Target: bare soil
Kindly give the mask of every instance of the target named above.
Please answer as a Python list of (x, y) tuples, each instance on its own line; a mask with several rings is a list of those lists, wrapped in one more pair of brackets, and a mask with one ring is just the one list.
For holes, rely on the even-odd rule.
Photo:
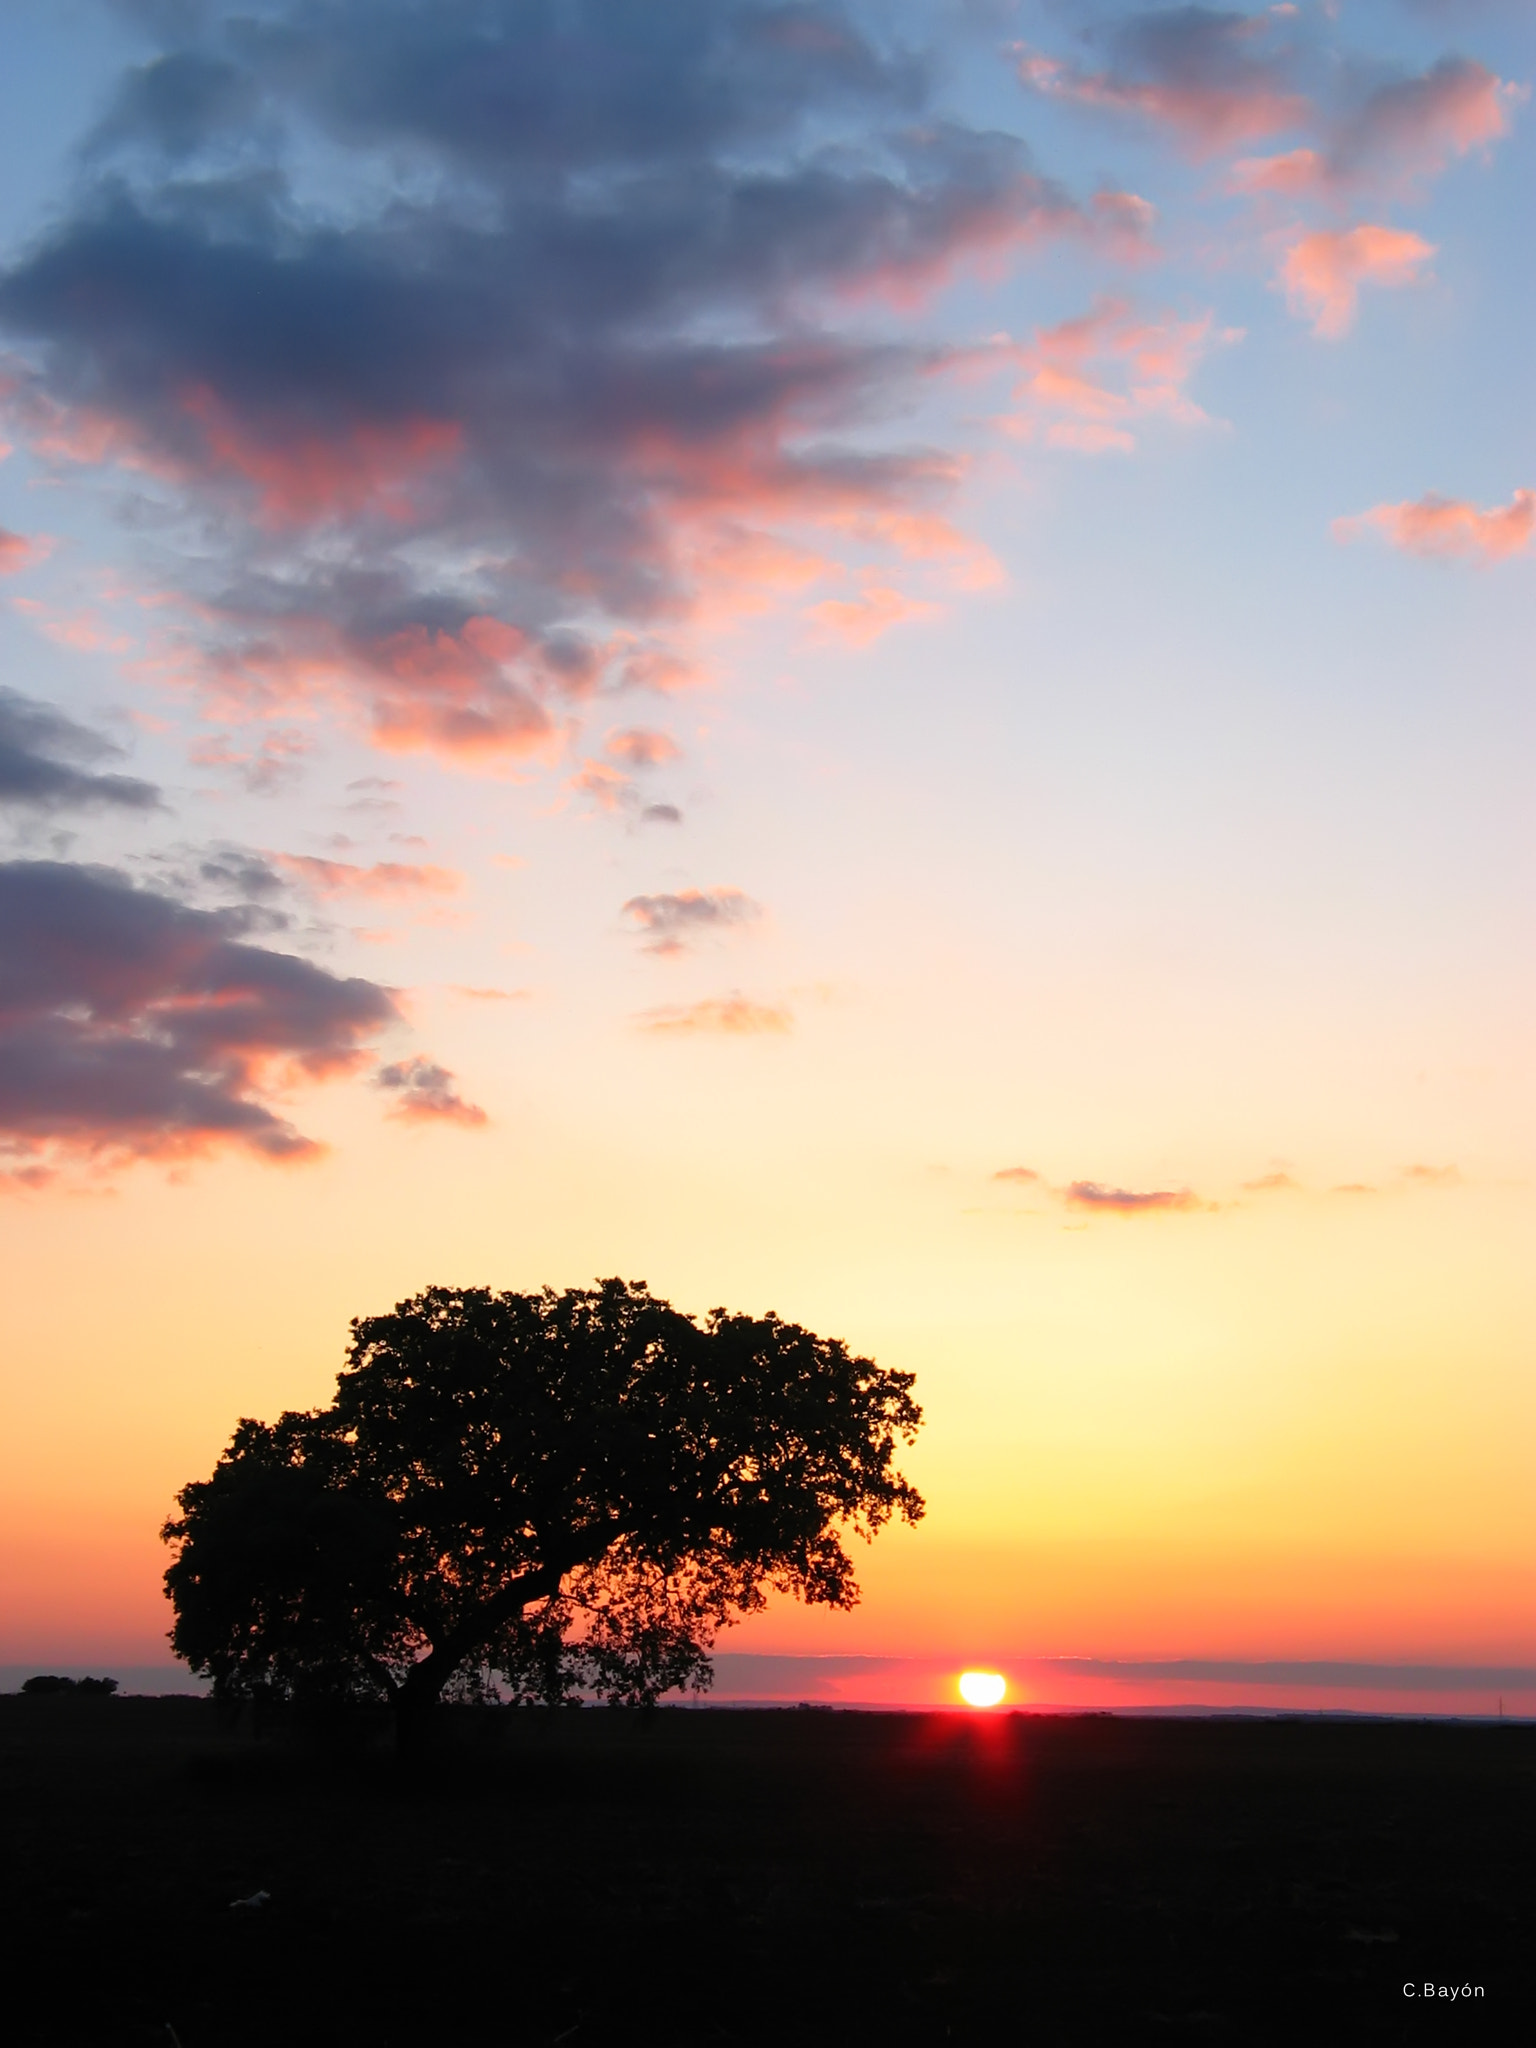
[[(729, 2044), (1271, 2043), (1536, 2039), (1536, 1727), (1374, 1721), (1198, 1720), (675, 1710), (457, 1713), (427, 1768), (405, 1772), (369, 1730), (230, 1730), (199, 1700), (0, 1697), (0, 2035), (19, 2048), (209, 2048), (476, 2043), (508, 2048)], [(1483, 1988), (1482, 1998), (1424, 1996), (1439, 1985)]]

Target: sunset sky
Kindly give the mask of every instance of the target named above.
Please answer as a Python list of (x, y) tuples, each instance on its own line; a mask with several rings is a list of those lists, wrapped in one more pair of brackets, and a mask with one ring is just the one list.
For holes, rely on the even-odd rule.
[[(866, 1553), (856, 1613), (776, 1605), (721, 1646), (767, 1660), (830, 1657), (827, 1697), (932, 1698), (967, 1662), (1010, 1672), (1018, 1699), (1300, 1699), (1244, 1664), (1524, 1668), (1536, 1712), (1536, 1378), (1533, 1374), (1533, 939), (1536, 9), (1528, 0), (1309, 0), (1250, 12), (1074, 0), (431, 0), (9, 0), (0, 29), (0, 1376), (0, 1667), (167, 1662), (159, 1522), (246, 1416), (327, 1400), (350, 1321), (432, 1283), (528, 1288), (622, 1274), (690, 1309), (774, 1310), (917, 1376), (927, 1424), (906, 1464), (929, 1514)], [(750, 1668), (803, 1696), (816, 1673), (779, 1661)]]

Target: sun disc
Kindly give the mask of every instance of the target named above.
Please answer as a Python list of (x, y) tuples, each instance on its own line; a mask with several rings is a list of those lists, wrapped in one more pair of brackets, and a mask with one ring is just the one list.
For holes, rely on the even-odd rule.
[(981, 1708), (995, 1706), (1003, 1700), (1007, 1690), (1005, 1678), (999, 1673), (984, 1671), (966, 1671), (959, 1677), (958, 1686), (960, 1695), (969, 1706)]

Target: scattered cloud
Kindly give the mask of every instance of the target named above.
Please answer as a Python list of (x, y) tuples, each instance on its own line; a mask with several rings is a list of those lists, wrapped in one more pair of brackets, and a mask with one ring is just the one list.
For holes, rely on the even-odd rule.
[(1068, 1206), (1099, 1212), (1110, 1212), (1128, 1215), (1162, 1212), (1186, 1212), (1204, 1210), (1210, 1206), (1189, 1189), (1146, 1191), (1135, 1191), (1105, 1186), (1091, 1181), (1075, 1181), (1066, 1188), (1065, 1197)]
[(565, 786), (574, 793), (589, 799), (599, 811), (609, 815), (619, 815), (634, 808), (640, 800), (632, 777), (604, 762), (587, 759)]
[(463, 1099), (454, 1088), (454, 1074), (424, 1056), (419, 1055), (380, 1068), (373, 1078), (376, 1086), (396, 1097), (389, 1114), (396, 1120), (413, 1123), (451, 1122), (471, 1129), (486, 1125), (489, 1119), (483, 1109)]
[[(1210, 1213), (1241, 1206), (1237, 1202), (1208, 1200), (1187, 1187), (1175, 1189), (1134, 1190), (1083, 1180), (1055, 1186), (1036, 1170), (1012, 1166), (992, 1173), (993, 1182), (1034, 1187), (1070, 1209), (1089, 1212), (1105, 1211), (1123, 1215), (1158, 1213)], [(1463, 1185), (1463, 1177), (1454, 1165), (1440, 1166), (1417, 1164), (1402, 1170), (1406, 1187), (1445, 1188)], [(1288, 1170), (1276, 1169), (1240, 1183), (1240, 1195), (1303, 1194), (1303, 1187)], [(1381, 1191), (1373, 1185), (1357, 1182), (1333, 1186), (1331, 1194), (1376, 1195)]]
[(781, 1035), (791, 1031), (793, 1020), (788, 1008), (756, 1003), (740, 996), (699, 1000), (689, 1004), (656, 1007), (640, 1014), (635, 1021), (641, 1030), (658, 1035), (690, 1035), (703, 1034), (733, 1036)]
[(301, 763), (314, 744), (309, 736), (300, 730), (289, 728), (268, 731), (255, 746), (241, 746), (228, 734), (210, 735), (192, 745), (188, 757), (195, 767), (230, 770), (249, 794), (271, 795), (293, 786), (302, 775)]
[(1310, 123), (1323, 145), (1235, 161), (1229, 174), (1229, 189), (1250, 195), (1342, 199), (1365, 193), (1388, 194), (1409, 190), (1441, 174), (1451, 162), (1476, 150), (1486, 153), (1508, 133), (1514, 110), (1527, 94), (1474, 61), (1445, 56), (1423, 74), (1388, 77), (1331, 114), (1316, 109)]
[(532, 992), (526, 988), (506, 989), (497, 987), (453, 985), (451, 992), (462, 999), (477, 1002), (493, 1002), (527, 1000)]
[(1347, 543), (1367, 533), (1377, 533), (1398, 549), (1424, 556), (1469, 557), (1489, 564), (1527, 551), (1536, 532), (1536, 489), (1518, 489), (1507, 506), (1480, 509), (1469, 502), (1430, 493), (1415, 501), (1379, 505), (1363, 513), (1334, 521), (1334, 538)]
[(1042, 95), (1141, 119), (1172, 134), (1191, 153), (1201, 158), (1305, 124), (1310, 105), (1298, 82), (1298, 56), (1289, 16), (1277, 9), (1253, 15), (1183, 5), (1123, 19), (1107, 32), (1108, 62), (1098, 66), (1074, 64), (1027, 49), (1021, 53), (1017, 71), (1024, 86)]
[(432, 865), (380, 862), (366, 866), (302, 855), (279, 854), (272, 857), (281, 870), (317, 894), (327, 897), (350, 896), (373, 900), (395, 900), (414, 896), (455, 894), (463, 885), (463, 876), (456, 871)]
[(640, 813), (641, 823), (655, 823), (678, 825), (683, 822), (683, 814), (677, 806), (667, 803), (660, 803), (644, 806)]
[(633, 897), (623, 905), (621, 913), (645, 939), (644, 950), (655, 955), (674, 956), (686, 951), (691, 939), (704, 933), (749, 925), (762, 918), (761, 906), (739, 889), (725, 887), (707, 890), (688, 889), (678, 892)]
[(101, 763), (122, 758), (123, 749), (74, 721), (52, 705), (0, 685), (0, 811), (8, 806), (31, 810), (94, 809), (145, 813), (161, 807), (160, 793), (152, 783), (99, 767)]
[(1415, 182), (1438, 175), (1451, 161), (1477, 150), (1485, 152), (1508, 133), (1514, 109), (1527, 97), (1525, 90), (1499, 78), (1479, 62), (1447, 55), (1422, 74), (1389, 79), (1368, 93), (1337, 126), (1327, 168), (1334, 183), (1343, 184), (1368, 179)]
[(261, 902), (282, 896), (287, 885), (272, 858), (252, 848), (226, 842), (207, 845), (196, 856), (191, 879), (185, 871), (171, 869), (180, 888), (190, 887), (192, 878), (220, 894), (232, 893), (247, 902)]
[(142, 888), (111, 868), (42, 861), (0, 863), (0, 1143), (19, 1168), (44, 1172), (69, 1155), (111, 1160), (180, 1156), (236, 1147), (279, 1162), (310, 1157), (320, 1150), (273, 1107), (273, 1096), (292, 1085), (351, 1071), (366, 1055), (367, 1041), (399, 1018), (391, 991), (364, 979), (338, 977), (300, 958), (248, 942), (262, 915), (252, 908), (207, 911)]
[(1362, 224), (1347, 230), (1322, 230), (1304, 235), (1287, 250), (1280, 267), (1280, 280), (1292, 311), (1312, 322), (1314, 334), (1336, 340), (1352, 328), (1362, 285), (1398, 289), (1425, 281), (1435, 247), (1415, 233), (1376, 224)]
[(1420, 74), (1344, 55), (1323, 23), (1303, 20), (1297, 7), (1273, 6), (1250, 13), (1193, 6), (1153, 8), (1087, 32), (1085, 43), (1099, 58), (1078, 62), (1024, 48), (1017, 65), (1022, 84), (1042, 96), (1137, 119), (1169, 136), (1189, 155), (1204, 159), (1288, 134), (1307, 136), (1308, 144), (1269, 155), (1241, 157), (1231, 167), (1228, 184), (1236, 191), (1300, 197), (1407, 189), (1437, 175), (1456, 159), (1490, 148), (1508, 133), (1514, 111), (1528, 94), (1472, 59), (1446, 54)]
[(682, 750), (668, 734), (657, 730), (641, 728), (628, 728), (608, 732), (605, 743), (606, 751), (633, 770), (660, 766), (680, 758)]

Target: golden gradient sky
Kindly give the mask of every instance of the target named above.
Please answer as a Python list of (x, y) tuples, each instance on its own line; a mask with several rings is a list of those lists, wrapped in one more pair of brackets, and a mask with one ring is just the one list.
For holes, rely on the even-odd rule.
[[(151, 9), (24, 5), (8, 15), (0, 308), (10, 458), (0, 465), (0, 809), (5, 817), (0, 1018), (0, 1664), (162, 1659), (159, 1522), (244, 1416), (326, 1400), (351, 1318), (433, 1283), (519, 1287), (641, 1277), (683, 1309), (775, 1310), (917, 1375), (928, 1423), (908, 1463), (930, 1512), (868, 1553), (853, 1615), (777, 1606), (729, 1639), (731, 1651), (965, 1661), (1216, 1658), (1536, 1665), (1536, 1379), (1533, 1375), (1531, 658), (1536, 462), (1529, 382), (1530, 11), (1380, 3), (1224, 15), (1151, 8), (660, 10), (647, 27), (604, 0), (584, 12), (620, 83), (567, 130), (523, 110), (443, 130), (392, 58), (431, 47), (454, 79), (456, 18), (402, 6), (370, 42), (350, 0), (325, 14), (307, 98), (220, 26), (156, 43)], [(133, 1000), (105, 994), (107, 938), (31, 908), (46, 865), (80, 903), (156, 896), (196, 939), (312, 962), (314, 1012), (232, 1052), (209, 984), (146, 938)], [(147, 1110), (115, 1065), (87, 1104), (57, 1050), (79, 1029), (109, 1058), (167, 1043), (167, 1109)], [(58, 763), (153, 784), (156, 802), (48, 780)], [(570, 51), (532, 41), (518, 61), (581, 100)], [(27, 964), (58, 939), (60, 986), (38, 997)], [(362, 66), (346, 112), (328, 64)]]

